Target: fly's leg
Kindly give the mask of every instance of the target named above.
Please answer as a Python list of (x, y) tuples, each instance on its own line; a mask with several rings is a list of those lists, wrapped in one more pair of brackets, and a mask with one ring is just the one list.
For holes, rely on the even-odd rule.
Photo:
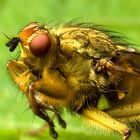
[(46, 110), (50, 111), (54, 113), (54, 118), (56, 116), (59, 123), (62, 128), (66, 128), (66, 123), (61, 116), (61, 112), (57, 110), (57, 108), (50, 106), (52, 107), (46, 106), (48, 105), (43, 105), (43, 108)]
[(56, 114), (57, 116), (58, 121), (62, 128), (66, 128), (66, 123), (62, 118), (60, 115), (61, 114)]
[(57, 110), (58, 109), (54, 107), (50, 107), (45, 105), (44, 108), (46, 110), (48, 110), (54, 113), (55, 117), (56, 116), (59, 123), (62, 128), (66, 128), (66, 123), (61, 116), (61, 112)]
[(38, 92), (35, 90), (34, 83), (31, 83), (29, 87), (29, 103), (30, 101), (31, 108), (34, 113), (35, 114), (39, 117), (46, 121), (48, 123), (50, 131), (50, 133), (53, 138), (57, 138), (58, 136), (58, 135), (54, 128), (55, 127), (53, 122), (49, 117), (47, 113), (46, 113), (44, 109), (42, 109), (40, 105), (36, 102), (35, 96), (35, 92)]
[[(47, 128), (48, 130), (49, 125), (48, 127), (48, 123), (45, 123), (40, 129), (34, 130), (29, 133), (29, 134), (34, 136), (40, 134), (44, 133), (46, 130)], [(51, 118), (53, 119), (55, 116), (57, 117), (58, 121), (62, 128), (66, 128), (66, 123), (62, 118), (60, 115), (60, 114), (55, 113)], [(53, 110), (53, 112), (54, 112), (54, 111)]]
[[(34, 95), (36, 91), (40, 91), (39, 90), (34, 84), (31, 84), (29, 83), (32, 81), (37, 81), (37, 77), (34, 76), (28, 69), (22, 61), (20, 61), (10, 60), (7, 65), (8, 70), (10, 73), (13, 79), (18, 86), (22, 91), (22, 92), (26, 94), (29, 99), (31, 108), (32, 108), (33, 112), (43, 119), (47, 122), (41, 129), (37, 131), (37, 134), (40, 130), (40, 133), (43, 129), (43, 132), (45, 128), (50, 127), (50, 131), (53, 136), (53, 137), (57, 137), (57, 134), (54, 129), (54, 125), (52, 121), (49, 117), (45, 111), (47, 109), (51, 111), (54, 112), (54, 113), (58, 120), (60, 125), (64, 128), (66, 127), (66, 125), (65, 121), (61, 118), (60, 113), (56, 109), (52, 108), (52, 110), (48, 109), (50, 108), (46, 108), (41, 104), (39, 104), (37, 103), (35, 98)], [(44, 88), (44, 86), (42, 82), (39, 81), (34, 83), (38, 83), (40, 85), (38, 86), (42, 88), (42, 84)], [(46, 91), (45, 94), (47, 94)], [(33, 134), (35, 134), (34, 131)], [(29, 94), (28, 92), (29, 90)], [(30, 84), (30, 87), (29, 85)], [(48, 125), (50, 126), (47, 126)]]
[(27, 70), (27, 68), (23, 62), (18, 60), (17, 61), (13, 60), (9, 60), (7, 64), (7, 67), (9, 71), (13, 78), (14, 79), (18, 77), (16, 76), (18, 76), (22, 73)]
[(60, 125), (62, 128), (66, 128), (66, 123), (63, 119), (60, 114), (60, 112), (58, 112), (56, 108), (54, 108), (54, 112)]
[(28, 90), (28, 86), (30, 81), (35, 81), (37, 79), (28, 69), (22, 61), (9, 60), (7, 64), (7, 68), (12, 78), (18, 87), (19, 87), (22, 92), (26, 94)]
[(118, 121), (110, 116), (104, 112), (96, 109), (94, 108), (92, 109), (83, 110), (83, 112), (81, 112), (81, 115), (84, 116), (87, 121), (89, 121), (90, 125), (93, 126), (101, 127), (101, 128), (110, 130), (114, 130), (118, 132), (123, 136), (123, 140), (128, 140), (128, 139), (131, 134), (131, 130), (127, 127), (128, 126)]
[[(54, 113), (53, 116), (51, 116), (52, 121), (56, 116), (57, 118), (57, 119), (59, 123), (62, 128), (66, 128), (66, 123), (61, 116), (59, 111), (55, 108), (53, 107), (54, 108), (44, 105), (40, 105), (44, 108), (43, 109), (50, 111)], [(45, 123), (40, 129), (31, 131), (29, 134), (35, 136), (33, 135), (43, 134), (41, 133), (45, 132), (46, 128), (47, 130), (49, 126), (48, 127), (48, 123)]]

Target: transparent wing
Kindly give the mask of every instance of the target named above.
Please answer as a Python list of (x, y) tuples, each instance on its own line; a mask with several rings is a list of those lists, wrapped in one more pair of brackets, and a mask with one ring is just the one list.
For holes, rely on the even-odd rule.
[(133, 121), (140, 120), (140, 53), (134, 52), (130, 52), (126, 51), (124, 52), (120, 52), (119, 54), (114, 61), (114, 65), (116, 66), (116, 72), (118, 67), (119, 67), (118, 71), (121, 72), (122, 77), (120, 78), (122, 79), (120, 84), (119, 85), (118, 89), (122, 89), (122, 92), (126, 93), (123, 95), (125, 95), (122, 99), (115, 101), (111, 101), (111, 108), (105, 111), (113, 117), (121, 118), (125, 118), (127, 120)]

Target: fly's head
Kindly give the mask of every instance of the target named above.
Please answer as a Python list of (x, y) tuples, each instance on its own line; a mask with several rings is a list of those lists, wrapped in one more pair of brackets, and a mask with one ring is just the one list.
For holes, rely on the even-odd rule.
[(20, 32), (19, 37), (21, 39), (21, 43), (23, 51), (22, 53), (22, 57), (26, 57), (26, 56), (30, 57), (34, 57), (33, 56), (38, 58), (42, 57), (47, 53), (51, 46), (51, 40), (47, 29), (39, 24), (35, 22), (33, 23), (31, 23), (28, 25)]
[(30, 66), (35, 67), (37, 67), (36, 68), (41, 66), (41, 60), (45, 57), (51, 46), (51, 40), (47, 29), (38, 23), (36, 22), (34, 22), (29, 24), (19, 33), (19, 37), (21, 40), (21, 47), (22, 45), (21, 54), (21, 58), (24, 62), (25, 63)]
[(44, 59), (45, 56), (46, 58), (46, 54), (48, 54), (50, 49), (54, 43), (53, 37), (50, 34), (48, 30), (48, 29), (44, 28), (46, 27), (36, 22), (33, 22), (29, 24), (19, 33), (18, 37), (14, 37), (7, 43), (6, 44), (7, 47), (9, 47), (9, 49), (11, 52), (15, 50), (19, 43), (20, 43), (22, 47), (21, 50), (21, 60), (25, 63), (29, 65), (40, 65), (40, 60)]

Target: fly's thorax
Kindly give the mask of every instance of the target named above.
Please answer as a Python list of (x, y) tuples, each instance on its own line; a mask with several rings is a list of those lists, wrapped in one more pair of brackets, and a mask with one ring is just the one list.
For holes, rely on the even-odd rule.
[(58, 51), (57, 57), (57, 61), (55, 65), (55, 66), (64, 76), (68, 84), (72, 87), (77, 90), (83, 90), (87, 92), (88, 92), (88, 88), (93, 87), (93, 88), (98, 87), (99, 89), (109, 85), (108, 77), (105, 76), (101, 74), (96, 73), (92, 64), (94, 58), (98, 58), (99, 59), (103, 57), (111, 56), (112, 54), (115, 50), (116, 49), (111, 40), (105, 34), (100, 32), (100, 31), (88, 29), (89, 28), (80, 28), (74, 27), (76, 28), (66, 28), (59, 30), (55, 30), (55, 32), (59, 38), (60, 44), (59, 53)]
[(79, 27), (72, 28), (68, 27), (70, 28), (65, 28), (62, 30), (58, 30), (58, 35), (60, 39), (61, 49), (62, 51), (68, 55), (69, 55), (74, 51), (75, 51), (87, 57), (99, 58), (104, 57), (110, 57), (112, 54), (112, 52), (116, 51), (116, 47), (114, 43), (112, 41), (107, 35), (102, 32), (95, 29), (83, 28), (77, 28)]
[(86, 59), (79, 54), (75, 52), (72, 53), (71, 56), (67, 56), (66, 54), (61, 53), (61, 51), (60, 51), (57, 53), (56, 62), (54, 66), (54, 69), (58, 70), (60, 75), (65, 79), (65, 83), (71, 88), (77, 92), (78, 91), (80, 91), (84, 93), (84, 94), (88, 92), (88, 89), (92, 86), (89, 80), (89, 75), (91, 67), (91, 59)]

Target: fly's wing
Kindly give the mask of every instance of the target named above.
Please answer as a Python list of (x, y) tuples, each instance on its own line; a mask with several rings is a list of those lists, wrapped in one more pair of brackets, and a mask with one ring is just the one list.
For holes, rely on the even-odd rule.
[[(140, 116), (140, 53), (134, 50), (131, 52), (126, 49), (117, 53), (120, 54), (116, 56), (113, 63), (114, 63), (114, 66), (116, 66), (116, 71), (121, 72), (121, 81), (118, 88), (123, 90), (121, 91), (125, 93), (123, 98), (117, 101), (111, 103), (111, 108), (106, 111), (107, 112), (111, 115), (111, 116), (120, 118), (123, 117), (130, 117), (134, 119), (137, 119), (134, 117), (139, 116)], [(121, 69), (119, 69), (117, 71), (117, 67)]]
[(122, 59), (126, 60), (126, 64), (128, 61), (127, 68), (128, 66), (127, 71), (129, 72), (125, 73), (124, 71), (124, 81), (122, 82), (122, 86), (126, 88), (125, 89), (129, 90), (128, 91), (127, 95), (123, 102), (123, 103), (128, 104), (134, 104), (138, 102), (139, 104), (140, 102), (140, 54), (138, 53), (125, 53), (122, 55)]

